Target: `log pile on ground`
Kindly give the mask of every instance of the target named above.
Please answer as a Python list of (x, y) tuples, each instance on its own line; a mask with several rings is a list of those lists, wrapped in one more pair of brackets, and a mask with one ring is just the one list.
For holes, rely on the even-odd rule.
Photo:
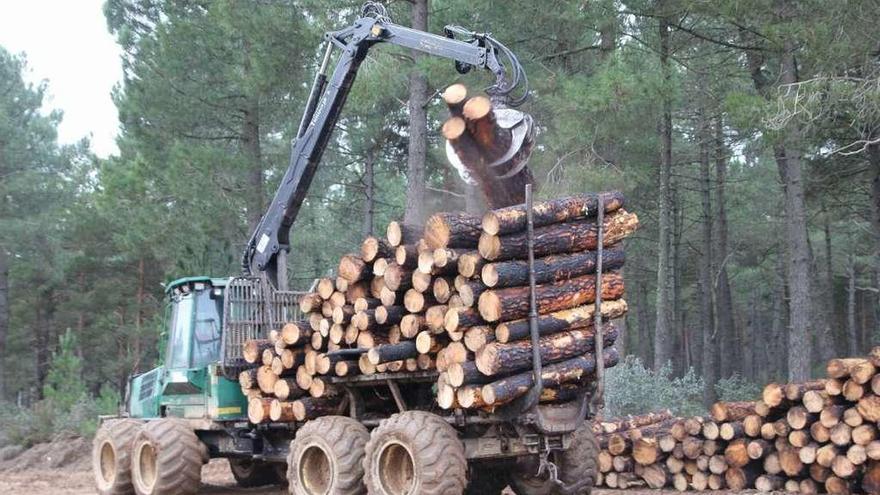
[[(240, 385), (250, 399), (249, 418), (253, 423), (299, 421), (342, 411), (345, 395), (333, 385), (334, 377), (431, 371), (437, 374), (436, 400), (440, 407), (490, 410), (524, 395), (533, 384), (531, 343), (528, 322), (528, 267), (524, 259), (525, 209), (522, 205), (489, 211), (483, 219), (462, 213), (438, 213), (429, 218), (423, 229), (391, 222), (384, 238), (367, 237), (358, 253), (341, 257), (336, 276), (318, 280), (313, 292), (301, 298), (302, 321), (286, 323), (263, 340), (248, 341), (243, 348), (244, 359), (256, 366), (241, 373)], [(625, 315), (624, 286), (619, 270), (624, 260), (620, 241), (637, 228), (637, 216), (622, 209), (623, 197), (615, 192), (542, 201), (535, 204), (536, 293), (539, 312), (540, 351), (544, 365), (542, 402), (567, 401), (592, 383), (596, 365), (594, 316), (596, 296), (602, 299), (604, 366), (614, 366), (619, 356), (613, 345), (619, 331), (609, 320)], [(602, 287), (596, 288), (597, 210), (600, 198), (605, 206), (603, 272)]]
[(599, 486), (622, 489), (633, 487), (671, 488), (697, 491), (727, 489), (736, 491), (754, 488), (762, 492), (819, 493), (845, 494), (854, 493), (880, 494), (880, 439), (877, 434), (880, 416), (880, 347), (875, 347), (867, 357), (834, 359), (827, 364), (827, 378), (804, 383), (768, 384), (757, 402), (715, 403), (707, 417), (671, 418), (666, 414), (654, 414), (611, 423), (597, 423), (594, 427), (602, 448), (599, 458)]

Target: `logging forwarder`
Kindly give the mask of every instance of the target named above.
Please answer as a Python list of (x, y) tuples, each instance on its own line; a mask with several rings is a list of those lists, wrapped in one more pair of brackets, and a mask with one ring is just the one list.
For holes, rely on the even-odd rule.
[[(187, 495), (199, 491), (201, 466), (211, 458), (228, 458), (234, 478), (243, 486), (289, 483), (291, 493), (309, 495), (379, 494), (384, 495), (497, 494), (508, 484), (521, 495), (589, 493), (595, 479), (597, 446), (587, 420), (591, 413), (587, 397), (551, 406), (537, 404), (541, 380), (529, 395), (492, 412), (438, 411), (431, 388), (438, 378), (435, 371), (330, 377), (332, 386), (346, 394), (337, 413), (306, 421), (283, 421), (255, 424), (247, 419), (248, 399), (237, 380), (245, 367), (241, 349), (246, 340), (263, 339), (286, 322), (299, 320), (299, 294), (288, 290), (285, 258), (290, 248), (290, 231), (362, 62), (373, 45), (390, 44), (453, 60), (459, 74), (481, 67), (494, 74), (494, 84), (485, 90), (495, 105), (510, 107), (522, 103), (528, 94), (525, 75), (514, 54), (490, 35), (449, 26), (442, 37), (393, 24), (380, 4), (369, 2), (353, 25), (325, 35), (326, 50), (307, 101), (292, 150), (290, 164), (269, 207), (248, 242), (242, 258), (243, 276), (230, 278), (188, 277), (167, 286), (168, 308), (164, 342), (165, 353), (161, 366), (129, 379), (123, 414), (104, 418), (94, 441), (93, 466), (98, 494)], [(510, 125), (531, 127), (531, 120), (521, 113)], [(516, 155), (523, 140), (514, 140), (506, 156)], [(336, 52), (334, 71), (327, 72)]]

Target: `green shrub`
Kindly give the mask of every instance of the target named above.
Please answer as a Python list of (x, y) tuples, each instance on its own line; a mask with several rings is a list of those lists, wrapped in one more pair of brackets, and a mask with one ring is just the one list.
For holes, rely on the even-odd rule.
[(691, 368), (683, 377), (672, 377), (672, 368), (668, 365), (655, 372), (645, 367), (638, 357), (630, 355), (625, 358), (623, 362), (608, 370), (605, 389), (605, 417), (614, 417), (640, 414), (668, 409), (674, 414), (684, 416), (705, 414), (705, 409), (702, 404), (703, 381)]
[(719, 400), (724, 401), (743, 401), (754, 400), (761, 395), (761, 390), (760, 386), (736, 373), (728, 378), (721, 379), (715, 384), (715, 389)]

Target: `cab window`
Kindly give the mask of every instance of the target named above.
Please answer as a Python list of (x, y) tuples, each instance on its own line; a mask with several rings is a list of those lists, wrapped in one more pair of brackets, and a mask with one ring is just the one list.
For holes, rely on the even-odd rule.
[(176, 300), (172, 303), (172, 313), (169, 327), (170, 333), (168, 342), (167, 357), (166, 362), (168, 367), (172, 369), (184, 369), (189, 367), (190, 343), (190, 331), (191, 319), (193, 314), (194, 298), (192, 294), (178, 295)]
[(192, 367), (197, 367), (219, 361), (220, 356), (221, 334), (221, 304), (219, 299), (211, 299), (209, 289), (198, 293), (196, 297), (196, 315), (192, 346)]

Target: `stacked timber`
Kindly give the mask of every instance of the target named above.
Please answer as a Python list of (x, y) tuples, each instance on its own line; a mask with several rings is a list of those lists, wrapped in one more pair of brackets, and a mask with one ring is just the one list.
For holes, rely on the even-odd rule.
[[(248, 341), (243, 350), (245, 360), (256, 367), (241, 373), (240, 382), (251, 403), (249, 418), (253, 423), (308, 419), (344, 408), (344, 395), (334, 385), (335, 377), (424, 372), (437, 373), (436, 401), (443, 409), (492, 409), (524, 395), (533, 385), (531, 341), (528, 324), (528, 269), (521, 246), (525, 236), (524, 205), (489, 211), (484, 218), (462, 213), (436, 213), (420, 228), (391, 221), (383, 238), (368, 236), (358, 253), (341, 257), (335, 276), (323, 278), (299, 302), (303, 320), (286, 324), (262, 340)], [(637, 228), (637, 217), (621, 208), (624, 198), (618, 193), (601, 193), (535, 203), (536, 275), (543, 391), (542, 402), (569, 401), (591, 384), (596, 369), (594, 315), (596, 297), (600, 297), (605, 366), (614, 366), (619, 356), (613, 345), (619, 330), (609, 321), (624, 315), (621, 240)], [(597, 238), (596, 211), (600, 202), (605, 205), (603, 272), (601, 287), (596, 288)], [(499, 247), (501, 255), (481, 249), (482, 243)]]
[(867, 357), (834, 359), (827, 364), (827, 378), (803, 383), (770, 383), (764, 387), (761, 398), (753, 402), (720, 402), (713, 405), (708, 417), (674, 418), (655, 414), (613, 423), (610, 429), (600, 422), (593, 426), (602, 448), (599, 458), (600, 485), (618, 489), (640, 486), (654, 488), (671, 487), (681, 491), (757, 489), (762, 492), (821, 493), (880, 493), (880, 439), (877, 434), (880, 416), (880, 347), (875, 347)]
[[(620, 270), (625, 259), (621, 241), (638, 228), (638, 217), (622, 209), (624, 199), (620, 193), (610, 192), (535, 202), (533, 210), (537, 323), (542, 370), (543, 400), (556, 400), (573, 395), (592, 382), (596, 368), (594, 316), (598, 297), (604, 350), (602, 359), (606, 367), (614, 366), (619, 358), (614, 343), (619, 331), (610, 321), (625, 315), (624, 285)], [(458, 296), (457, 305), (447, 308), (443, 323), (448, 343), (438, 354), (437, 401), (441, 408), (478, 408), (490, 410), (513, 401), (526, 393), (534, 383), (529, 315), (529, 271), (525, 205), (517, 205), (490, 211), (468, 228), (468, 237), (455, 246), (438, 246), (433, 253), (434, 266), (447, 266), (452, 258), (458, 261), (453, 284)], [(601, 287), (597, 287), (598, 238), (597, 211), (600, 204), (604, 205), (602, 270)], [(426, 240), (434, 245), (443, 229), (432, 228), (430, 233), (426, 228)]]

